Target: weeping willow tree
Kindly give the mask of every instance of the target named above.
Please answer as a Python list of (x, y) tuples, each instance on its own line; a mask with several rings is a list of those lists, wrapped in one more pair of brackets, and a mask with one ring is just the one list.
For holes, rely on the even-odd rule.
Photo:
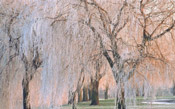
[[(9, 108), (15, 107), (14, 101), (10, 103), (10, 98), (16, 93), (22, 93), (19, 97), (23, 102), (23, 109), (29, 109), (35, 105), (30, 105), (34, 97), (30, 94), (32, 89), (30, 84), (33, 79), (38, 71), (38, 69), (42, 69), (40, 70), (41, 75), (36, 79), (42, 84), (38, 86), (40, 90), (37, 90), (40, 94), (38, 106), (42, 107), (52, 107), (61, 105), (61, 101), (63, 97), (63, 93), (67, 91), (67, 87), (71, 87), (71, 90), (75, 90), (75, 85), (77, 81), (77, 77), (81, 71), (82, 67), (86, 64), (88, 57), (86, 57), (85, 53), (91, 53), (91, 49), (88, 49), (86, 45), (94, 45), (92, 40), (87, 39), (87, 42), (83, 42), (85, 33), (81, 33), (78, 28), (80, 28), (76, 20), (76, 11), (67, 6), (72, 2), (68, 1), (58, 1), (56, 0), (51, 2), (49, 1), (17, 1), (1, 1), (1, 10), (0, 14), (1, 20), (1, 66), (1, 82), (2, 80), (1, 88), (2, 92), (1, 94), (2, 98), (5, 98), (1, 106)], [(13, 85), (18, 87), (18, 84), (21, 84), (21, 88), (15, 91)], [(20, 75), (19, 77), (13, 78), (14, 75)], [(12, 89), (13, 89), (13, 94), (10, 94)], [(65, 84), (61, 84), (64, 80)], [(4, 88), (5, 85), (8, 88)]]
[[(72, 108), (76, 108), (75, 103), (75, 97), (82, 85), (84, 75), (88, 74), (91, 75), (97, 74), (95, 79), (99, 79), (98, 73), (100, 69), (101, 65), (106, 65), (103, 63), (108, 62), (117, 86), (116, 96), (117, 96), (116, 104), (118, 109), (126, 109), (125, 100), (128, 81), (132, 79), (136, 72), (140, 72), (141, 67), (149, 64), (149, 60), (151, 59), (159, 61), (168, 61), (163, 57), (166, 51), (161, 51), (159, 48), (164, 41), (159, 41), (172, 31), (174, 24), (173, 16), (174, 14), (174, 1), (158, 1), (144, 0), (138, 1), (130, 0), (126, 1), (104, 0), (99, 1), (95, 0), (50, 0), (40, 1), (2, 0), (0, 3), (0, 79), (0, 98), (2, 98), (2, 108), (20, 108), (29, 109), (34, 107), (41, 108), (59, 108), (59, 106), (63, 104), (64, 97), (70, 92), (70, 97), (73, 102)], [(98, 51), (99, 57), (92, 59), (97, 53), (93, 51)], [(144, 72), (148, 72), (147, 67)], [(102, 61), (98, 61), (98, 59), (102, 59)], [(150, 61), (150, 63), (154, 63), (154, 61)], [(37, 88), (36, 93), (35, 88)]]
[(77, 9), (81, 11), (81, 15), (82, 17), (80, 21), (90, 29), (94, 37), (96, 37), (100, 44), (99, 50), (101, 49), (105, 58), (108, 62), (112, 71), (118, 88), (116, 93), (117, 97), (116, 103), (119, 109), (126, 109), (125, 100), (125, 83), (132, 78), (141, 63), (142, 63), (146, 60), (151, 58), (156, 60), (161, 61), (162, 57), (158, 57), (155, 52), (151, 52), (151, 46), (155, 46), (151, 43), (161, 38), (171, 31), (174, 27), (174, 22), (173, 18), (174, 10), (174, 2), (170, 1), (164, 1), (163, 3), (156, 1), (145, 0), (137, 1), (112, 1), (114, 0), (108, 1), (84, 0), (79, 2), (81, 3), (77, 5)]

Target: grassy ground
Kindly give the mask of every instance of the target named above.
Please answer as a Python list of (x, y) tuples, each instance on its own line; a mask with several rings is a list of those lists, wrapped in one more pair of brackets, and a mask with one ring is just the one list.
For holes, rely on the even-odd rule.
[[(150, 101), (148, 100), (143, 99), (143, 97), (137, 97), (136, 100), (135, 105), (132, 103), (128, 103), (127, 109), (175, 109), (175, 104), (162, 104), (164, 105), (160, 104), (144, 104), (141, 102), (146, 101)], [(90, 101), (86, 102), (81, 102), (77, 104), (77, 108), (80, 109), (114, 109), (115, 103), (114, 99), (110, 99), (106, 100), (100, 100), (100, 105), (98, 106), (90, 106)], [(175, 97), (157, 97), (157, 99), (175, 99)], [(65, 105), (61, 108), (64, 109), (71, 109), (71, 105)]]

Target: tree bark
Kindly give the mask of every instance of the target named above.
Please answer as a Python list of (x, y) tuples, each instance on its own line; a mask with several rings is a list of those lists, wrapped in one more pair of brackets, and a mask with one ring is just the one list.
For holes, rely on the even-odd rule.
[(125, 101), (125, 97), (124, 88), (122, 85), (120, 90), (119, 88), (119, 93), (117, 99), (117, 103), (116, 104), (118, 105), (118, 109), (126, 109)]
[(90, 87), (88, 90), (89, 96), (89, 100), (92, 100), (92, 89)]
[(83, 92), (83, 101), (88, 101), (88, 88), (85, 86), (84, 85)]
[(88, 88), (89, 100), (92, 100), (92, 82), (93, 80), (92, 77)]
[(29, 90), (29, 82), (31, 81), (26, 78), (23, 78), (22, 84), (23, 92), (23, 109), (31, 109), (30, 103)]
[(173, 81), (173, 86), (172, 91), (174, 97), (175, 95), (175, 81)]
[(78, 102), (82, 102), (83, 100), (82, 94), (82, 90), (80, 90), (78, 94)]
[(118, 107), (118, 109), (126, 109), (125, 100), (124, 96), (124, 92), (122, 92), (122, 96), (120, 100), (119, 98)]
[(76, 94), (75, 96), (76, 92), (73, 93), (73, 98), (72, 109), (77, 109), (76, 104), (76, 99), (75, 101), (76, 97)]
[(108, 92), (109, 86), (107, 84), (106, 87), (104, 95), (105, 97), (103, 98), (108, 99)]
[(72, 104), (73, 102), (73, 96), (72, 98), (73, 92), (71, 91), (69, 91), (68, 100), (68, 104)]
[(99, 105), (99, 92), (98, 94), (99, 81), (98, 80), (94, 80), (92, 83), (93, 86), (92, 91), (92, 96), (91, 105)]

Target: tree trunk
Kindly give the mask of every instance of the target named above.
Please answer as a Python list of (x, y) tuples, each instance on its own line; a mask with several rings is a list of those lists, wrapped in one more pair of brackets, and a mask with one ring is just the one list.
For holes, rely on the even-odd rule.
[(136, 96), (140, 96), (140, 93), (138, 88), (136, 88)]
[(172, 91), (174, 97), (175, 95), (175, 81), (173, 81), (173, 86)]
[(76, 94), (75, 96), (76, 92), (73, 92), (73, 100), (72, 105), (72, 109), (77, 109), (76, 104), (76, 99), (75, 101), (76, 97)]
[(80, 90), (78, 94), (78, 102), (82, 102), (83, 100), (82, 94), (82, 90)]
[(94, 80), (92, 83), (93, 86), (92, 91), (92, 96), (91, 105), (99, 105), (99, 92), (98, 94), (99, 81), (98, 80)]
[(30, 103), (29, 90), (29, 82), (30, 82), (27, 78), (23, 78), (22, 84), (23, 92), (23, 109), (31, 109)]
[(108, 92), (109, 86), (107, 84), (104, 95), (105, 97), (103, 98), (108, 99)]
[(72, 95), (73, 97), (73, 92), (71, 91), (69, 91), (68, 100), (68, 104), (72, 104), (73, 102), (73, 98)]
[(118, 97), (117, 98), (118, 100), (117, 101), (118, 109), (126, 109), (125, 101), (125, 97), (124, 88), (122, 85), (121, 89), (118, 90), (120, 91)]
[(88, 88), (85, 86), (84, 85), (83, 92), (83, 101), (88, 101)]
[(89, 100), (92, 100), (92, 89), (90, 87), (88, 90), (89, 96)]
[(126, 109), (125, 100), (124, 96), (124, 92), (122, 92), (122, 95), (118, 102), (118, 109)]

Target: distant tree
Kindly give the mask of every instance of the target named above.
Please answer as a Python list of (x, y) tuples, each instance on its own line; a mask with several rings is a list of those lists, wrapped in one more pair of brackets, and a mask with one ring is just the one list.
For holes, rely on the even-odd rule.
[(107, 99), (108, 99), (108, 94), (109, 86), (110, 85), (106, 84), (104, 94), (104, 98)]
[(83, 89), (83, 101), (88, 101), (88, 90), (87, 86), (84, 86)]
[(83, 96), (82, 89), (80, 89), (80, 91), (78, 93), (78, 102), (82, 102), (83, 100)]
[(102, 66), (100, 61), (98, 60), (96, 60), (96, 62), (95, 67), (96, 65), (95, 69), (96, 69), (95, 73), (95, 77), (93, 78), (91, 78), (92, 90), (91, 105), (99, 105), (99, 89), (98, 91), (99, 87), (99, 82), (100, 80), (103, 76), (103, 74), (99, 72), (102, 70), (100, 70)]
[[(84, 68), (82, 68), (79, 76), (76, 88), (74, 91), (70, 90), (69, 93), (69, 94), (68, 98), (69, 96), (68, 100), (68, 104), (72, 104), (72, 109), (76, 109), (76, 94), (82, 93), (79, 91), (81, 91), (84, 81), (85, 77), (84, 76)], [(81, 96), (78, 95), (78, 101), (79, 99), (81, 101), (82, 98), (79, 98)]]
[(90, 82), (88, 90), (89, 100), (92, 100), (92, 83)]
[(172, 91), (174, 97), (175, 95), (175, 82), (173, 80), (173, 84)]

